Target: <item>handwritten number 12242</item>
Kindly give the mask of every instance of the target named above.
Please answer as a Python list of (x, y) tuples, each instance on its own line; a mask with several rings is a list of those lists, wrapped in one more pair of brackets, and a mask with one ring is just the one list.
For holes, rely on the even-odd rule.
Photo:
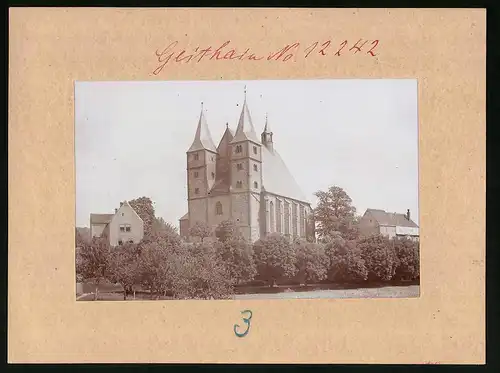
[(247, 327), (246, 328), (242, 333), (237, 330), (240, 329), (240, 325), (236, 324), (234, 326), (234, 332), (237, 337), (244, 337), (248, 334), (250, 327), (250, 321), (252, 317), (252, 311), (250, 310), (241, 311), (241, 314), (247, 314), (247, 317), (243, 317), (243, 320)]
[[(344, 40), (338, 47), (334, 47), (335, 51), (334, 56), (340, 56), (341, 52), (348, 51), (353, 53), (353, 54), (364, 51), (368, 54), (372, 56), (376, 56), (375, 52), (375, 48), (378, 46), (379, 42), (378, 40), (374, 40), (370, 42), (366, 40), (359, 39), (355, 44), (349, 47), (347, 40)], [(322, 56), (326, 56), (331, 45), (331, 41), (327, 40), (321, 44), (317, 41), (309, 46), (304, 50), (306, 59), (310, 55), (315, 51)], [(370, 44), (366, 47), (364, 46), (368, 43)]]

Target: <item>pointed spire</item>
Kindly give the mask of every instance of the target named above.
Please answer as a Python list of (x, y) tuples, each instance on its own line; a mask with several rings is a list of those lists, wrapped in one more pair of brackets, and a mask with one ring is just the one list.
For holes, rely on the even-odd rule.
[(270, 133), (271, 132), (271, 128), (268, 122), (268, 114), (266, 111), (265, 124), (264, 131), (262, 132), (266, 133)]
[(244, 101), (237, 128), (232, 143), (240, 142), (241, 141), (250, 140), (257, 143), (259, 142), (254, 128), (248, 107), (247, 103), (246, 94), (246, 85), (244, 88)]
[(273, 134), (270, 125), (268, 121), (268, 115), (266, 112), (265, 126), (263, 131), (261, 134), (261, 141), (264, 146), (269, 150), (272, 152), (273, 150), (273, 138), (272, 140)]
[(204, 115), (203, 108), (203, 102), (201, 102), (201, 110), (198, 124), (196, 132), (195, 137), (191, 146), (188, 151), (189, 152), (201, 150), (208, 150), (216, 152), (216, 148), (213, 142), (211, 134), (209, 130), (207, 122)]

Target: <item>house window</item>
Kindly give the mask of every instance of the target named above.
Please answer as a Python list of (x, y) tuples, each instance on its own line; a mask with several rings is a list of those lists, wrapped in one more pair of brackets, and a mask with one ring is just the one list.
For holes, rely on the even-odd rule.
[(254, 171), (258, 171), (258, 168), (257, 164), (254, 164), (253, 167)]
[(194, 160), (199, 160), (199, 155), (200, 154), (196, 153), (194, 155)]
[(131, 226), (128, 224), (124, 224), (120, 225), (120, 231), (123, 232), (130, 232), (131, 230)]
[(213, 171), (211, 174), (211, 178), (214, 179), (215, 178), (215, 174)]
[(195, 188), (195, 194), (199, 194), (199, 188)]
[(134, 241), (133, 240), (129, 240), (128, 243), (134, 243)]
[(219, 202), (217, 202), (216, 205), (216, 215), (223, 215), (222, 204)]
[(237, 145), (235, 151), (237, 153), (242, 153), (242, 145)]
[(243, 164), (242, 163), (238, 163), (237, 165), (237, 169), (238, 171), (243, 170)]
[(123, 232), (125, 231), (125, 226), (120, 226), (120, 231)]
[(236, 188), (242, 188), (242, 181), (237, 181), (236, 184)]
[(122, 240), (118, 240), (118, 245), (122, 245), (123, 243), (123, 241)]
[(255, 180), (254, 184), (254, 188), (258, 188), (258, 184)]
[(130, 226), (126, 226), (125, 228), (126, 232), (130, 232), (131, 231), (131, 227)]
[(253, 150), (254, 154), (257, 154), (257, 147), (255, 146), (253, 146)]

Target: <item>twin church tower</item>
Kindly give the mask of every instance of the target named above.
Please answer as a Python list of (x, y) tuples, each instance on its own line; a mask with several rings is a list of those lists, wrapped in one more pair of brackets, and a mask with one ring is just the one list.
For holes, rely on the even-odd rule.
[(312, 234), (308, 224), (311, 207), (274, 146), (272, 132), (266, 116), (266, 123), (259, 139), (256, 134), (247, 102), (245, 87), (245, 96), (236, 131), (231, 130), (228, 125), (217, 147), (214, 143), (202, 108), (193, 142), (187, 151), (187, 176), (188, 212), (180, 220), (180, 235), (189, 240), (189, 229), (198, 222), (206, 223), (215, 230), (219, 223), (226, 220), (234, 220), (244, 237), (253, 242), (271, 233), (279, 233), (291, 238), (308, 236)]

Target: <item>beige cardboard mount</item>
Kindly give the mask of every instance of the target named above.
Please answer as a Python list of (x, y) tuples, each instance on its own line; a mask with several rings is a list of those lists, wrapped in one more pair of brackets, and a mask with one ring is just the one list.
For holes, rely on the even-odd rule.
[[(125, 9), (102, 8), (11, 8), (9, 47), (9, 165), (8, 360), (12, 362), (222, 362), (409, 363), (485, 363), (485, 57), (486, 11), (481, 9)], [(100, 80), (317, 79), (323, 78), (418, 78), (419, 132), (419, 186), (421, 241), (421, 297), (413, 299), (91, 302), (75, 302), (74, 235), (75, 207), (74, 126), (74, 81)], [(265, 57), (259, 61), (248, 58), (185, 60), (175, 54), (157, 75), (152, 73), (159, 67), (157, 54), (176, 40), (176, 49), (192, 53), (197, 46), (217, 48), (227, 41), (231, 41), (225, 48)], [(237, 338), (232, 330), (245, 308), (253, 311), (251, 331), (245, 338)], [(266, 59), (270, 54), (296, 42), (300, 45), (286, 61)], [(368, 42), (360, 52), (348, 51), (359, 40)], [(324, 57), (318, 51), (327, 40), (331, 42)], [(317, 49), (305, 58), (305, 49), (317, 42)], [(334, 55), (344, 40), (349, 41), (338, 57)], [(367, 52), (378, 39), (374, 57)]]

